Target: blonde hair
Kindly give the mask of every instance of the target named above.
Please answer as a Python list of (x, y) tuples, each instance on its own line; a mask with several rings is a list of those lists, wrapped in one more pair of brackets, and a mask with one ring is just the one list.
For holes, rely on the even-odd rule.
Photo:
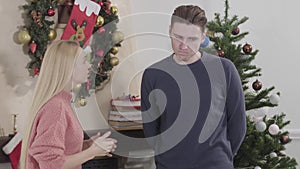
[(73, 41), (59, 40), (60, 41), (53, 42), (48, 48), (45, 54), (41, 68), (40, 74), (37, 83), (35, 90), (32, 104), (27, 117), (27, 126), (23, 135), (22, 147), (20, 163), (20, 168), (25, 169), (26, 165), (28, 149), (28, 145), (33, 123), (35, 119), (36, 115), (42, 106), (52, 97), (62, 91), (70, 84), (72, 77), (75, 64), (80, 51), (80, 47), (78, 43)]

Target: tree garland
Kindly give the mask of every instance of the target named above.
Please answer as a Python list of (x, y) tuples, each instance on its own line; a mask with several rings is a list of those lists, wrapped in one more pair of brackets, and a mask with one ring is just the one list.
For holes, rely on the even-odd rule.
[(38, 1), (33, 1), (28, 5), (24, 5), (23, 7), (26, 12), (26, 16), (25, 20), (26, 26), (24, 26), (24, 30), (20, 30), (18, 38), (21, 43), (29, 47), (28, 54), (31, 59), (27, 66), (30, 73), (30, 75), (34, 76), (38, 75), (47, 46), (50, 42), (56, 38), (56, 31), (50, 27), (54, 24), (54, 21), (48, 20), (55, 14), (55, 10), (57, 7), (57, 1), (40, 0)]

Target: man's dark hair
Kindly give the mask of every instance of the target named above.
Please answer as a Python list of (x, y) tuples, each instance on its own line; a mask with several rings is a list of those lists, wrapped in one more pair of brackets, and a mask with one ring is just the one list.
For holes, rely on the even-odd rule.
[(205, 11), (198, 6), (192, 5), (184, 5), (177, 7), (174, 11), (172, 15), (171, 22), (171, 28), (175, 22), (190, 24), (193, 24), (199, 26), (203, 32), (204, 32), (207, 21), (207, 19), (205, 15)]

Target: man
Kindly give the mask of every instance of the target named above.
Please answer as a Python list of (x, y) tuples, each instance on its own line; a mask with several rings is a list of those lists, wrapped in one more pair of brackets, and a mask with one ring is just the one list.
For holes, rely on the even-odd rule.
[(176, 8), (172, 16), (169, 31), (172, 46), (174, 53), (170, 56), (154, 64), (145, 70), (143, 75), (141, 89), (143, 125), (145, 137), (155, 151), (155, 160), (157, 169), (233, 169), (233, 157), (238, 150), (243, 140), (246, 130), (246, 124), (244, 95), (239, 75), (234, 65), (230, 60), (198, 51), (200, 44), (204, 41), (205, 35), (205, 27), (207, 21), (204, 10), (197, 6), (189, 5), (184, 5)]

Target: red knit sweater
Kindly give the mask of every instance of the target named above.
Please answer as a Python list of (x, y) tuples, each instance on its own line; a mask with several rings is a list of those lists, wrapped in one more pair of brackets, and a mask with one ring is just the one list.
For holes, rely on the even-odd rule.
[[(83, 137), (83, 131), (79, 122), (71, 106), (71, 94), (66, 92), (61, 92), (55, 96), (48, 101), (39, 111), (33, 124), (30, 137), (27, 158), (27, 169), (60, 169), (65, 161), (65, 157), (69, 155), (77, 153), (82, 151)], [(77, 169), (81, 169), (81, 165), (75, 168)]]

